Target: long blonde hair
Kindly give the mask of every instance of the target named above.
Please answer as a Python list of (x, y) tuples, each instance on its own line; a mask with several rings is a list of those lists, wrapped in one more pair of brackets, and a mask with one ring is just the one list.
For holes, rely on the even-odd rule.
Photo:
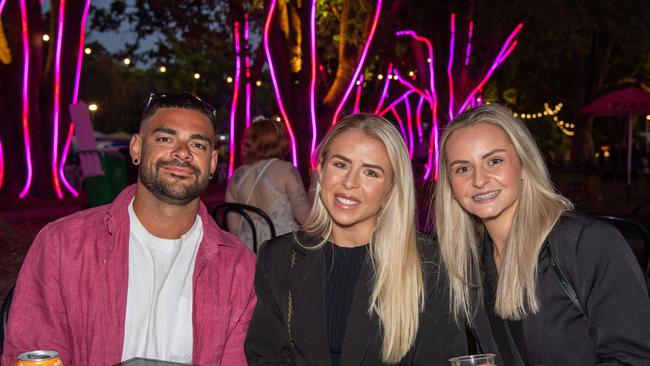
[[(483, 223), (475, 216), (464, 210), (454, 198), (447, 167), (448, 163), (445, 151), (447, 141), (455, 131), (484, 123), (496, 126), (503, 130), (513, 145), (522, 164), (523, 178), (518, 204), (507, 240), (505, 254), (500, 272), (496, 293), (495, 313), (504, 319), (519, 320), (531, 313), (536, 313), (539, 309), (535, 283), (539, 253), (548, 234), (563, 212), (572, 209), (571, 202), (556, 192), (550, 180), (547, 168), (535, 140), (522, 122), (513, 117), (513, 113), (504, 107), (492, 104), (466, 111), (457, 117), (444, 132), (441, 139), (440, 171), (434, 197), (436, 230), (441, 249), (442, 258), (449, 278), (450, 304), (456, 321), (460, 323), (465, 320), (472, 324), (477, 305), (482, 302), (481, 244), (485, 230)], [(475, 290), (479, 297), (471, 296)]]
[[(425, 293), (421, 262), (416, 242), (415, 213), (415, 197), (413, 175), (407, 150), (401, 135), (387, 120), (373, 114), (355, 114), (347, 117), (338, 122), (327, 134), (319, 145), (315, 158), (321, 169), (328, 158), (332, 142), (344, 132), (355, 131), (384, 143), (393, 171), (393, 180), (389, 195), (379, 214), (375, 230), (372, 235), (369, 247), (370, 256), (374, 270), (373, 285), (368, 313), (376, 313), (380, 320), (382, 331), (382, 360), (387, 363), (396, 363), (402, 359), (414, 343), (419, 325), (419, 315), (423, 310)], [(305, 231), (319, 236), (324, 239), (317, 247), (322, 246), (330, 237), (332, 229), (332, 220), (320, 196), (320, 186), (317, 186), (316, 198), (309, 218), (305, 226)]]

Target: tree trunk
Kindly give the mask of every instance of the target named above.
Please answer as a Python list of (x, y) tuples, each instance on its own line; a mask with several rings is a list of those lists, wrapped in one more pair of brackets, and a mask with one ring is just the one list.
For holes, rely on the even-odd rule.
[(348, 0), (343, 3), (343, 7), (340, 14), (339, 40), (338, 55), (338, 62), (336, 74), (334, 81), (331, 87), (322, 101), (329, 109), (335, 109), (342, 97), (353, 76), (358, 57), (358, 48), (351, 44), (348, 39), (349, 27), (348, 20), (349, 22), (352, 3)]
[[(0, 100), (0, 108), (3, 112), (2, 121), (0, 125), (0, 140), (2, 138), (5, 167), (5, 177), (2, 189), (2, 195), (9, 197), (18, 197), (26, 186), (28, 170), (25, 139), (22, 120), (23, 100), (24, 49), (22, 37), (21, 11), (19, 2), (6, 2), (4, 11), (6, 23), (5, 27), (8, 45), (13, 59), (8, 65), (0, 64)], [(48, 135), (47, 131), (41, 130), (40, 115), (40, 85), (42, 65), (41, 51), (42, 43), (42, 21), (40, 3), (36, 1), (27, 1), (26, 6), (28, 24), (29, 58), (28, 101), (29, 106), (28, 117), (30, 155), (32, 164), (32, 175), (30, 189), (26, 192), (30, 195), (47, 196), (51, 191), (48, 184), (47, 155), (42, 144), (42, 134)]]

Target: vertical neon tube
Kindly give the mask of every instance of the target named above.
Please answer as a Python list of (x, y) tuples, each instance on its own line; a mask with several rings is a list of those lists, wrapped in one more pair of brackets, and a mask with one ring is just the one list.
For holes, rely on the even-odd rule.
[(61, 160), (59, 168), (59, 172), (62, 182), (71, 193), (74, 197), (78, 197), (79, 193), (69, 184), (65, 178), (64, 170), (65, 164), (71, 143), (74, 132), (74, 123), (70, 123), (68, 133), (64, 147), (64, 149), (61, 156)]
[[(0, 189), (2, 188), (4, 176), (4, 158), (3, 154), (2, 143), (0, 139)], [(1, 7), (0, 9), (1, 11)]]
[(500, 52), (496, 57), (491, 66), (484, 77), (476, 87), (472, 91), (467, 97), (459, 110), (460, 112), (464, 111), (467, 106), (475, 96), (483, 87), (490, 78), (496, 69), (506, 58), (513, 50), (517, 43), (516, 40), (513, 44), (513, 39), (519, 32), (523, 26), (521, 22), (511, 33), (501, 48)]
[(423, 103), (425, 100), (424, 96), (420, 96), (417, 106), (416, 111), (416, 123), (419, 143), (423, 143), (423, 130), (422, 126), (421, 115)]
[(234, 32), (233, 32), (235, 48), (235, 59), (236, 59), (234, 84), (233, 89), (233, 94), (231, 102), (230, 119), (230, 129), (229, 144), (230, 152), (228, 170), (228, 179), (233, 175), (236, 151), (235, 142), (236, 114), (238, 102), (241, 67), (240, 45), (239, 22), (235, 22), (234, 25)]
[(405, 98), (404, 103), (406, 111), (407, 121), (408, 134), (409, 148), (409, 156), (412, 160), (413, 157), (414, 149), (415, 142), (414, 141), (413, 127), (412, 120), (412, 114), (410, 102), (409, 98)]
[(29, 128), (29, 76), (30, 54), (30, 46), (28, 32), (28, 24), (25, 0), (20, 0), (21, 17), (23, 49), (24, 53), (22, 100), (22, 123), (25, 148), (25, 153), (27, 165), (27, 175), (26, 182), (19, 196), (21, 199), (26, 197), (31, 186), (33, 171), (31, 156), (31, 150)]
[(61, 58), (62, 42), (64, 31), (65, 5), (65, 0), (61, 0), (59, 4), (58, 15), (58, 28), (56, 44), (55, 60), (54, 81), (53, 110), (53, 118), (52, 159), (51, 170), (55, 192), (59, 199), (63, 198), (58, 171), (58, 151), (59, 129), (60, 104), (61, 64)]
[(429, 71), (430, 101), (431, 99), (430, 106), (432, 113), (432, 125), (429, 143), (428, 161), (426, 165), (426, 170), (423, 178), (426, 180), (431, 176), (431, 172), (435, 171), (435, 179), (437, 179), (438, 167), (438, 158), (439, 154), (438, 139), (439, 130), (438, 123), (438, 99), (435, 85), (434, 60), (433, 46), (428, 38), (417, 35), (414, 31), (410, 30), (396, 32), (396, 35), (408, 35), (419, 41), (423, 42), (426, 44), (429, 56), (427, 60)]
[(369, 34), (365, 44), (358, 64), (356, 69), (344, 94), (344, 95), (335, 111), (334, 115), (332, 119), (332, 126), (336, 123), (346, 101), (359, 76), (361, 70), (364, 64), (368, 51), (373, 39), (377, 26), (379, 18), (381, 11), (382, 4), (382, 0), (377, 0), (374, 16)]
[(473, 21), (470, 21), (469, 24), (468, 34), (468, 38), (466, 48), (466, 53), (464, 65), (468, 66), (470, 58), (471, 52), (471, 45), (473, 30)]
[(245, 75), (246, 79), (245, 90), (245, 126), (248, 128), (251, 122), (250, 106), (251, 98), (251, 85), (250, 81), (251, 79), (250, 64), (251, 66), (250, 57), (249, 30), (248, 13), (245, 13), (244, 34), (245, 63)]
[(387, 77), (392, 74), (393, 69), (393, 65), (394, 64), (390, 63), (388, 69), (385, 80), (384, 86), (380, 96), (380, 99), (375, 109), (374, 113), (377, 114), (380, 112), (384, 102), (387, 95), (389, 85), (391, 78)]
[[(79, 92), (80, 78), (83, 61), (85, 38), (85, 28), (91, 0), (86, 0), (80, 24), (79, 45), (77, 55), (77, 63), (75, 73), (75, 79), (73, 93), (72, 103), (77, 105)], [(74, 130), (74, 127), (71, 121), (69, 128), (69, 132), (59, 166), (59, 176), (63, 185), (74, 197), (78, 197), (79, 193), (70, 184), (64, 174), (64, 169), (68, 154), (71, 142), (72, 134)]]
[(0, 0), (0, 14), (1, 16), (4, 7), (6, 3), (6, 0)]
[(404, 125), (402, 120), (397, 112), (394, 107), (391, 107), (390, 111), (391, 111), (393, 115), (396, 119), (398, 123), (400, 130), (400, 132), (406, 144), (408, 145), (408, 141), (407, 134), (405, 130)]
[(362, 74), (358, 82), (359, 85), (357, 85), (353, 113), (358, 113), (359, 111), (360, 100), (364, 78)]
[[(315, 92), (316, 94), (317, 70), (317, 58), (316, 35), (316, 20), (317, 0), (312, 0), (311, 3), (309, 26), (310, 30), (310, 69), (309, 92), (309, 108), (312, 136), (310, 148), (310, 157), (312, 157), (316, 148), (317, 138), (318, 133), (317, 126), (316, 99)], [(311, 167), (315, 169), (315, 165)], [(312, 159), (309, 160), (313, 163)]]
[(449, 90), (449, 107), (448, 112), (450, 121), (454, 116), (454, 85), (452, 72), (453, 66), (454, 53), (455, 33), (455, 13), (452, 13), (450, 23), (450, 36), (449, 57), (448, 62), (447, 71)]
[(277, 103), (288, 133), (289, 134), (292, 152), (292, 161), (294, 166), (298, 167), (297, 158), (296, 140), (283, 104), (276, 76), (269, 45), (268, 38), (271, 24), (275, 10), (277, 0), (270, 0), (269, 10), (265, 22), (263, 37), (263, 42), (268, 65), (271, 78), (275, 93)]
[(75, 104), (78, 102), (78, 94), (80, 82), (80, 77), (82, 68), (84, 51), (85, 37), (85, 28), (91, 0), (86, 0), (84, 9), (81, 20), (79, 42), (78, 54), (77, 59), (77, 64), (75, 72), (75, 80), (73, 92), (73, 96), (72, 103)]

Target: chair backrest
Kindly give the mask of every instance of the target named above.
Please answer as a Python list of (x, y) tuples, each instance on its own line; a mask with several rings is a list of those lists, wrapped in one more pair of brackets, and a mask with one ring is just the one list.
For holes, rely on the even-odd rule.
[(86, 178), (96, 176), (101, 176), (105, 174), (102, 165), (96, 146), (96, 142), (93, 127), (87, 105), (83, 102), (69, 105), (69, 110), (72, 120), (75, 125), (75, 134), (77, 141), (78, 152), (82, 178)]
[(261, 217), (269, 227), (271, 236), (270, 240), (276, 237), (275, 227), (269, 216), (260, 208), (241, 203), (225, 202), (214, 206), (211, 211), (212, 216), (219, 226), (225, 230), (229, 231), (227, 219), (227, 215), (230, 213), (235, 213), (241, 215), (243, 219), (247, 222), (251, 229), (253, 241), (253, 251), (257, 252), (258, 245), (257, 234), (255, 223), (251, 216), (251, 212)]
[(4, 343), (4, 338), (7, 327), (9, 311), (12, 301), (14, 289), (15, 286), (12, 286), (5, 298), (2, 305), (1, 311), (2, 323), (2, 327), (0, 337), (0, 353), (2, 352), (2, 348)]
[(650, 234), (646, 228), (636, 221), (630, 219), (617, 216), (605, 215), (597, 215), (596, 217), (601, 220), (610, 223), (618, 229), (626, 240), (636, 257), (643, 271), (647, 274), (650, 268), (648, 268), (650, 259)]

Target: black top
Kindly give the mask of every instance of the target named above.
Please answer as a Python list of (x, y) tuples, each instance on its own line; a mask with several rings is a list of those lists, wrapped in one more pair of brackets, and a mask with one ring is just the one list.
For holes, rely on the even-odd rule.
[(504, 366), (511, 366), (518, 365), (517, 360), (527, 360), (524, 339), (522, 321), (509, 320), (501, 318), (495, 311), (496, 293), (499, 277), (493, 255), (492, 242), (489, 237), (486, 237), (483, 244), (484, 248), (483, 262), (484, 278), (483, 288), (484, 292), (484, 304), (492, 332), (494, 334), (496, 343), (504, 362)]
[[(310, 238), (300, 231), (296, 235), (302, 245), (297, 244), (292, 234), (276, 237), (261, 246), (258, 255), (255, 283), (257, 298), (255, 310), (249, 326), (245, 346), (248, 364), (252, 366), (275, 365), (316, 366), (332, 366), (325, 299), (327, 274), (325, 255), (327, 247), (311, 248), (320, 242), (320, 238)], [(410, 366), (448, 365), (448, 358), (468, 354), (464, 329), (460, 329), (449, 319), (448, 290), (436, 246), (432, 241), (418, 237), (418, 247), (422, 260), (426, 291), (426, 297), (417, 336), (412, 348), (397, 365)], [(371, 366), (388, 365), (381, 360), (381, 349), (382, 343), (380, 322), (375, 313), (368, 313), (374, 273), (371, 261), (366, 259), (362, 263), (354, 289), (354, 295), (348, 311), (340, 357), (340, 365), (351, 366)]]
[(325, 305), (328, 337), (332, 366), (339, 366), (348, 314), (361, 268), (364, 261), (367, 256), (367, 245), (351, 248), (340, 247), (332, 243), (327, 243), (324, 251), (325, 255)]

